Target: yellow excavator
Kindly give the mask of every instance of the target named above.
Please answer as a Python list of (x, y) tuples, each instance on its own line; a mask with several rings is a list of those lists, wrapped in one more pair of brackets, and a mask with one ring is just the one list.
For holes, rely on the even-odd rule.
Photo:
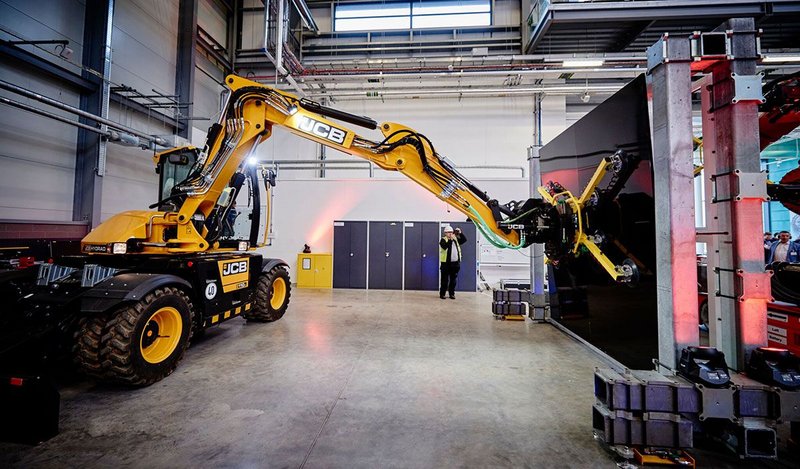
[[(228, 100), (218, 121), (210, 127), (204, 148), (178, 147), (154, 155), (161, 195), (150, 211), (127, 211), (111, 217), (88, 234), (81, 242), (82, 254), (40, 266), (34, 290), (23, 299), (24, 322), (36, 325), (35, 332), (15, 335), (16, 341), (46, 331), (60, 333), (62, 347), (70, 349), (80, 370), (99, 379), (135, 385), (149, 385), (172, 373), (181, 359), (192, 335), (241, 315), (249, 321), (268, 322), (280, 319), (286, 313), (291, 291), (286, 262), (263, 257), (255, 249), (265, 245), (275, 176), (267, 167), (252, 162), (255, 150), (279, 125), (297, 135), (369, 161), (386, 171), (399, 171), (471, 219), (487, 240), (499, 247), (516, 249), (543, 242), (549, 259), (589, 252), (616, 281), (631, 281), (636, 275), (635, 263), (614, 264), (600, 249), (601, 240), (586, 234), (592, 222), (589, 209), (601, 199), (614, 197), (637, 164), (620, 151), (603, 159), (586, 190), (577, 198), (554, 182), (539, 190), (544, 197), (499, 204), (457, 172), (448, 160), (437, 153), (431, 141), (414, 130), (395, 123), (378, 124), (371, 119), (340, 111), (231, 74), (226, 80)], [(330, 119), (379, 130), (384, 138), (373, 142)], [(598, 188), (608, 171), (614, 174), (607, 189)]]

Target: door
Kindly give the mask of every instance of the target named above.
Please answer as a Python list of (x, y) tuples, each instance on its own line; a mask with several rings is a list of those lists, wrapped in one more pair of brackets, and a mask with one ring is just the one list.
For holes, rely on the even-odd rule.
[(369, 222), (369, 278), (368, 289), (402, 289), (403, 251), (403, 224), (399, 222)]
[(439, 285), (438, 262), (438, 243), (439, 237), (438, 222), (406, 222), (405, 228), (404, 285), (405, 290), (437, 290)]
[(456, 288), (457, 291), (466, 291), (473, 292), (477, 291), (477, 272), (478, 268), (477, 261), (477, 249), (478, 243), (476, 226), (471, 222), (451, 222), (450, 225), (454, 228), (460, 228), (467, 239), (466, 243), (461, 246), (462, 254), (461, 268), (458, 276)]
[(366, 288), (367, 246), (367, 222), (346, 222), (336, 221), (334, 225), (333, 281), (333, 288)]

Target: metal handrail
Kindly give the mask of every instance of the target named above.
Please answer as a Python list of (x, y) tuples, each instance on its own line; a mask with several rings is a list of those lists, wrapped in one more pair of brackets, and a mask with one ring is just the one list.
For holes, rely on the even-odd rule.
[[(315, 159), (313, 160), (259, 160), (258, 164), (271, 166), (275, 169), (276, 174), (280, 174), (280, 170), (316, 170), (320, 169), (331, 170), (369, 170), (369, 177), (373, 177), (375, 166), (371, 163), (366, 161), (350, 160), (321, 160)], [(525, 167), (512, 165), (455, 165), (455, 169), (478, 169), (501, 170), (519, 170), (521, 178), (525, 179)]]

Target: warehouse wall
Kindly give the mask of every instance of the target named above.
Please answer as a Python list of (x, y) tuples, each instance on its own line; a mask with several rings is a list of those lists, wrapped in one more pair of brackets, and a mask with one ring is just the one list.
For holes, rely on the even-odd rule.
[[(315, 253), (333, 252), (333, 220), (409, 221), (455, 221), (467, 219), (464, 215), (454, 210), (420, 186), (407, 179), (386, 180), (342, 179), (334, 180), (314, 179), (310, 180), (281, 180), (275, 189), (273, 224), (275, 237), (273, 245), (260, 251), (266, 256), (285, 259), (289, 264), (294, 279), (297, 253), (302, 252), (303, 244), (307, 242)], [(474, 183), (502, 202), (527, 197), (528, 189), (528, 180), (488, 179), (475, 179)], [(504, 268), (495, 266), (483, 268), (482, 272), (489, 282), (497, 282), (501, 278), (528, 278), (528, 269), (525, 264), (520, 267), (508, 266)], [(527, 262), (527, 257), (518, 253), (519, 259), (508, 258), (514, 263)]]
[[(525, 200), (529, 195), (527, 147), (533, 144), (533, 97), (521, 98), (493, 98), (421, 100), (347, 101), (337, 104), (338, 108), (384, 120), (403, 123), (427, 135), (440, 153), (445, 155), (458, 165), (509, 165), (524, 166), (526, 178), (520, 177), (519, 171), (508, 170), (464, 169), (463, 173), (494, 198), (504, 203), (513, 200)], [(368, 179), (366, 171), (330, 171), (325, 179), (315, 178), (311, 171), (286, 172), (281, 174), (275, 193), (275, 209), (274, 224), (276, 236), (274, 246), (265, 251), (265, 255), (284, 258), (294, 268), (295, 258), (304, 243), (309, 243), (316, 252), (330, 252), (332, 248), (332, 224), (334, 220), (419, 221), (460, 220), (464, 217), (421, 187), (400, 175), (376, 170), (374, 179)], [(260, 147), (259, 158), (310, 159), (318, 149), (318, 145), (285, 132), (276, 132), (277, 136)], [(500, 278), (529, 278), (527, 250), (504, 253), (504, 266), (484, 265), (481, 270), (488, 283), (498, 282)], [(542, 100), (542, 136), (545, 144), (567, 127), (565, 100), (563, 96), (547, 96)], [(359, 160), (337, 152), (328, 151), (328, 158)]]
[[(67, 221), (72, 219), (76, 131), (75, 127), (6, 106), (0, 106), (0, 112), (0, 164), (3, 168), (0, 172), (0, 219), (47, 220)], [(0, 31), (0, 38), (9, 40), (68, 39), (73, 52), (72, 61), (81, 61), (84, 9), (83, 2), (76, 0), (50, 0), (34, 2), (19, 0), (0, 0), (0, 28), (13, 34)], [(74, 89), (34, 71), (0, 59), (0, 79), (4, 80), (60, 100), (74, 106), (78, 106), (80, 97)], [(21, 47), (45, 59), (67, 67), (74, 71), (78, 69), (40, 49), (27, 45)], [(41, 104), (2, 90), (2, 96), (42, 108)], [(53, 45), (42, 45), (42, 49), (51, 52), (56, 51)], [(71, 116), (65, 113), (55, 112), (60, 115)]]
[[(177, 50), (178, 0), (129, 0), (116, 3), (112, 35), (112, 60), (111, 79), (113, 83), (130, 86), (144, 94), (154, 94), (153, 90), (170, 95), (174, 93)], [(135, 148), (109, 144), (107, 148), (107, 170), (104, 178), (101, 216), (103, 220), (120, 211), (145, 208), (157, 198), (157, 183), (150, 152)], [(140, 113), (112, 103), (109, 112), (110, 119), (149, 133), (164, 135), (172, 135), (172, 129)]]

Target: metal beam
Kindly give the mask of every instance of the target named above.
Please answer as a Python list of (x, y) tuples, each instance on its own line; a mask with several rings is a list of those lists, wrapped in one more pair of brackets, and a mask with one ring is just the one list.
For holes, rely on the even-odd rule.
[[(180, 112), (184, 116), (191, 117), (193, 113), (193, 100), (195, 77), (195, 47), (197, 35), (198, 0), (179, 0), (179, 7), (177, 53), (177, 62), (175, 78), (175, 92), (178, 102), (188, 105)], [(190, 138), (191, 123), (186, 119), (179, 119), (179, 122), (185, 126), (178, 130), (178, 135), (185, 138)]]
[(81, 93), (92, 92), (97, 89), (97, 84), (75, 73), (46, 60), (16, 46), (10, 45), (0, 41), (0, 57), (10, 65), (21, 65), (30, 67), (34, 69), (36, 74), (43, 73), (62, 82), (72, 86)]
[(716, 252), (709, 251), (709, 257), (716, 255), (719, 271), (713, 275), (709, 272), (709, 295), (713, 294), (711, 280), (718, 277), (719, 294), (728, 300), (720, 303), (719, 332), (711, 335), (711, 339), (718, 338), (723, 349), (728, 355), (728, 364), (739, 370), (743, 369), (747, 356), (754, 348), (767, 345), (767, 302), (771, 297), (769, 275), (765, 272), (762, 245), (762, 206), (766, 196), (766, 177), (761, 173), (758, 119), (759, 92), (757, 96), (744, 93), (745, 87), (736, 83), (741, 81), (751, 88), (760, 89), (761, 77), (756, 75), (757, 47), (757, 34), (753, 19), (729, 19), (717, 31), (731, 31), (731, 59), (718, 62), (711, 69), (711, 84), (702, 95), (704, 102), (703, 112), (709, 114), (712, 124), (714, 151), (710, 154), (704, 149), (704, 158), (714, 158), (713, 174), (706, 173), (706, 177), (714, 177), (712, 192), (716, 200), (710, 213), (714, 215), (714, 224), (708, 228), (731, 233), (721, 237), (716, 244)]
[(687, 346), (699, 344), (697, 294), (696, 247), (694, 204), (692, 150), (692, 126), (690, 44), (688, 38), (673, 38), (665, 34), (662, 38), (648, 49), (648, 72), (652, 85), (653, 172), (654, 178), (657, 278), (658, 333), (659, 362), (675, 370), (680, 350)]
[[(83, 67), (82, 78), (95, 84), (95, 90), (81, 94), (80, 110), (107, 120), (109, 104), (109, 86), (111, 62), (111, 42), (114, 7), (114, 0), (87, 0), (85, 5), (83, 47)], [(106, 148), (106, 141), (96, 133), (79, 128), (77, 141), (76, 160), (73, 201), (73, 221), (88, 221), (92, 228), (99, 224), (101, 216), (102, 183), (105, 170)], [(81, 116), (80, 123), (87, 125), (94, 124), (91, 120)], [(96, 71), (100, 76), (85, 70)], [(106, 127), (102, 125), (101, 130), (105, 131)]]

